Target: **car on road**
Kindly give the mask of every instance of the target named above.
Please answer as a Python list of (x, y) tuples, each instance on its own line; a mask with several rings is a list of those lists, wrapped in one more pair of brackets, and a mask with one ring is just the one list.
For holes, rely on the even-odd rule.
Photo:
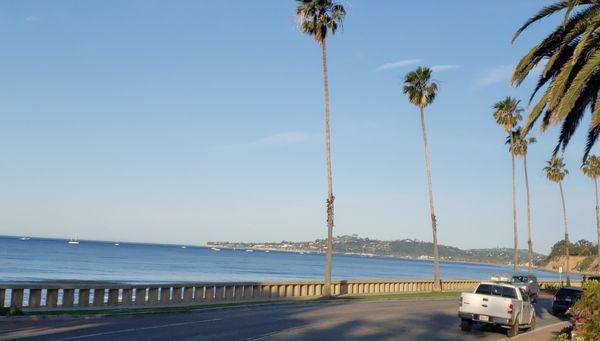
[(506, 334), (511, 338), (519, 333), (520, 328), (534, 329), (535, 325), (535, 309), (526, 291), (517, 286), (509, 282), (509, 277), (501, 280), (488, 281), (479, 283), (473, 293), (462, 293), (460, 298), (458, 315), (460, 319), (460, 326), (463, 331), (470, 331), (474, 324), (489, 325), (494, 325), (509, 329)]
[(511, 283), (515, 284), (524, 290), (529, 296), (532, 302), (535, 303), (539, 294), (540, 288), (536, 276), (532, 275), (516, 275), (512, 277)]
[(573, 287), (561, 287), (555, 294), (553, 299), (552, 308), (552, 312), (554, 315), (563, 314), (580, 298), (583, 292), (583, 288)]

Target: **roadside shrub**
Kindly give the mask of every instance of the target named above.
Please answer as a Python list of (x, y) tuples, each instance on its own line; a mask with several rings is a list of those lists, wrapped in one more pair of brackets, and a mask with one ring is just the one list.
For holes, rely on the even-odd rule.
[(572, 316), (572, 324), (569, 336), (568, 330), (564, 330), (555, 340), (578, 340), (585, 341), (600, 340), (600, 281), (589, 281), (584, 283), (584, 291), (581, 297), (567, 313)]
[(554, 293), (559, 290), (561, 286), (558, 284), (548, 283), (544, 283), (541, 288), (541, 290), (551, 293)]

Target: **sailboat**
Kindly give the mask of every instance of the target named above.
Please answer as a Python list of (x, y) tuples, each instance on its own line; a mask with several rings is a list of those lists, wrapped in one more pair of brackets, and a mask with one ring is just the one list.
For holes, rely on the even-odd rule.
[(25, 237), (21, 237), (20, 240), (26, 241), (32, 239), (29, 237), (23, 236)]
[(79, 245), (79, 242), (76, 237), (75, 239), (73, 238), (71, 238), (68, 242), (68, 244), (75, 245)]

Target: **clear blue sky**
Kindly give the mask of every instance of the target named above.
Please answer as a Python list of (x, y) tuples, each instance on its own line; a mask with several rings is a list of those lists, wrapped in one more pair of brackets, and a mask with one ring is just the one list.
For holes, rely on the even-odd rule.
[[(197, 244), (212, 240), (238, 240), (253, 241), (306, 240), (325, 237), (325, 175), (320, 51), (315, 43), (295, 28), (295, 1), (72, 1), (8, 1), (0, 4), (0, 36), (3, 54), (0, 58), (0, 234)], [(514, 46), (509, 43), (514, 31), (527, 17), (549, 1), (391, 1), (354, 0), (346, 2), (348, 14), (344, 30), (329, 40), (329, 57), (337, 234), (355, 234), (384, 239), (414, 238), (431, 241), (420, 130), (417, 111), (401, 94), (402, 75), (419, 65), (432, 66), (441, 85), (438, 99), (427, 112), (440, 243), (462, 247), (512, 246), (510, 161), (502, 133), (491, 117), (493, 103), (507, 95), (528, 98), (532, 81), (515, 90), (506, 85), (511, 66), (536, 41), (561, 21), (555, 16), (527, 33)], [(533, 205), (534, 249), (545, 252), (563, 235), (558, 187), (545, 179), (541, 170), (556, 141), (557, 128), (541, 136), (535, 132), (540, 142), (530, 148), (530, 171)], [(581, 130), (568, 150), (566, 161), (571, 172), (564, 184), (572, 238), (596, 240), (592, 185), (578, 170), (585, 137)], [(526, 248), (525, 209), (521, 162), (518, 166), (520, 247)]]

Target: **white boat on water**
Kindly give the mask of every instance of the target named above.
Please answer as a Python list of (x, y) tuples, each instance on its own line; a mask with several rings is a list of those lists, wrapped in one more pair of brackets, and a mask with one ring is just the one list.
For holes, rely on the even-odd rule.
[(117, 242), (114, 243), (115, 246), (119, 246), (121, 244)]
[(264, 252), (269, 253), (270, 253), (270, 250), (267, 250)]
[(212, 247), (211, 250), (216, 251), (221, 251), (221, 249), (214, 247)]
[(79, 241), (76, 239), (71, 238), (68, 242), (68, 244), (75, 245), (79, 245)]
[(20, 240), (26, 241), (32, 239), (29, 237), (21, 237)]
[(252, 252), (255, 250), (250, 249), (248, 249), (244, 251), (248, 252)]
[(188, 247), (184, 246), (181, 246), (182, 249), (186, 249)]

